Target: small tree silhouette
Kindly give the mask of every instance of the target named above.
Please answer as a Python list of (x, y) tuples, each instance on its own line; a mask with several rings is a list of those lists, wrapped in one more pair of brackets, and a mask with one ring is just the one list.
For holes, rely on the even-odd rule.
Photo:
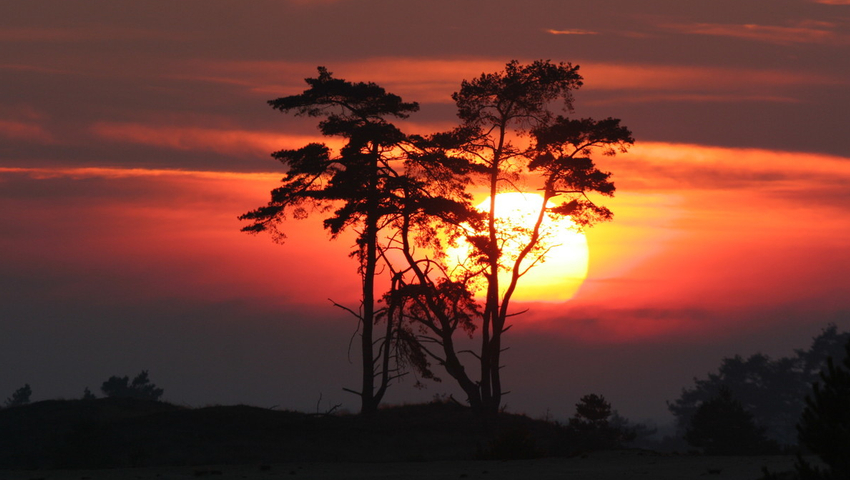
[(12, 396), (5, 401), (5, 407), (14, 407), (29, 404), (32, 391), (28, 383), (24, 385), (24, 386), (16, 390), (12, 395)]
[(101, 390), (107, 397), (114, 398), (132, 398), (157, 401), (164, 392), (162, 388), (157, 388), (154, 384), (150, 383), (148, 376), (148, 371), (144, 370), (130, 382), (128, 376), (122, 377), (112, 376), (102, 384)]
[(842, 363), (836, 367), (832, 358), (828, 358), (826, 369), (820, 373), (821, 382), (814, 383), (812, 394), (806, 397), (806, 407), (797, 428), (801, 444), (819, 456), (830, 467), (825, 471), (811, 466), (800, 457), (796, 466), (800, 479), (843, 479), (850, 478), (850, 340), (845, 346), (846, 355)]
[(615, 414), (610, 403), (601, 395), (589, 394), (582, 397), (576, 405), (576, 411), (574, 415), (569, 421), (569, 425), (580, 437), (577, 442), (584, 448), (599, 449), (617, 448), (624, 443), (634, 439), (635, 435), (634, 429), (628, 427), (622, 418), (618, 416), (618, 424), (614, 425), (609, 421)]
[(82, 398), (84, 400), (92, 400), (96, 399), (96, 396), (92, 393), (88, 387), (85, 387)]
[(690, 425), (686, 431), (685, 438), (690, 445), (700, 448), (708, 455), (749, 455), (773, 453), (778, 452), (778, 444), (766, 438), (764, 428), (759, 427), (754, 423), (752, 414), (745, 410), (741, 402), (734, 398), (731, 391), (728, 387), (722, 386), (720, 390), (718, 396), (702, 404), (692, 416)]
[(605, 400), (604, 396), (593, 394), (582, 396), (580, 401), (576, 406), (576, 412), (573, 418), (570, 419), (570, 425), (583, 427), (596, 428), (603, 428), (608, 426), (608, 419), (612, 414), (611, 404)]

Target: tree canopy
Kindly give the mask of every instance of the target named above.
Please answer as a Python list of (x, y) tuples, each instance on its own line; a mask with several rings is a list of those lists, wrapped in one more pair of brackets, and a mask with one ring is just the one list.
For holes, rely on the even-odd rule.
[[(461, 385), (471, 406), (493, 413), (501, 407), (502, 334), (509, 329), (510, 301), (523, 274), (546, 256), (544, 225), (556, 217), (570, 217), (580, 229), (611, 218), (613, 214), (590, 195), (613, 196), (611, 174), (596, 167), (594, 156), (624, 152), (635, 141), (617, 119), (572, 119), (558, 113), (573, 112), (573, 91), (583, 84), (576, 65), (539, 60), (528, 64), (511, 61), (500, 71), (464, 81), (453, 96), (460, 124), (452, 130), (425, 135), (405, 134), (388, 120), (404, 118), (419, 108), (415, 102), (407, 103), (372, 83), (353, 83), (335, 78), (321, 66), (317, 78), (306, 79), (309, 88), (302, 93), (268, 102), (279, 111), (321, 118), (318, 126), (322, 135), (343, 137), (345, 144), (337, 153), (321, 142), (272, 154), (288, 168), (280, 186), (272, 191), (270, 203), (239, 217), (252, 223), (242, 229), (248, 232), (270, 231), (280, 239), (285, 237), (278, 227), (288, 216), (304, 218), (313, 211), (328, 213), (323, 223), (333, 237), (351, 227), (358, 233), (354, 252), (363, 284), (360, 309), (345, 308), (359, 319), (362, 360), (361, 412), (374, 412), (391, 380), (405, 374), (408, 366), (424, 378), (436, 378), (429, 368), (434, 361)], [(497, 194), (518, 189), (520, 183), (541, 186), (544, 198), (533, 227), (524, 229), (520, 238), (515, 226), (507, 227), (496, 219)], [(444, 247), (466, 240), (474, 249), (461, 269), (449, 267)], [(471, 186), (480, 184), (490, 195), (490, 209), (483, 214), (471, 207)], [(455, 334), (480, 335), (479, 351), (456, 351)], [(476, 361), (479, 377), (470, 374), (460, 355), (467, 352)], [(375, 290), (378, 272), (386, 272), (387, 291), (381, 295)], [(514, 252), (505, 251), (505, 240), (513, 236), (522, 239)], [(499, 272), (510, 272), (509, 285), (499, 285)], [(383, 336), (378, 337), (373, 326), (384, 321)], [(478, 287), (486, 293), (482, 306), (476, 297)], [(547, 206), (550, 199), (560, 201), (556, 207)]]
[[(391, 381), (404, 373), (401, 368), (409, 364), (426, 377), (433, 377), (415, 335), (401, 319), (387, 314), (387, 308), (379, 308), (380, 292), (376, 291), (376, 278), (380, 266), (392, 268), (385, 255), (394, 234), (403, 222), (408, 227), (427, 224), (432, 216), (447, 218), (464, 215), (468, 210), (463, 195), (455, 194), (456, 200), (433, 194), (435, 187), (450, 192), (454, 179), (444, 173), (443, 156), (420, 152), (416, 155), (406, 153), (415, 150), (414, 141), (387, 119), (404, 118), (419, 108), (416, 102), (407, 103), (373, 83), (354, 83), (333, 77), (323, 66), (318, 68), (318, 77), (305, 79), (309, 88), (300, 94), (268, 101), (269, 105), (280, 111), (321, 118), (317, 127), (324, 136), (342, 138), (346, 144), (336, 153), (325, 144), (311, 143), (299, 149), (278, 151), (272, 154), (288, 169), (279, 187), (273, 190), (268, 204), (238, 218), (252, 222), (242, 230), (248, 232), (270, 231), (280, 239), (285, 238), (279, 227), (289, 214), (300, 219), (315, 211), (328, 214), (323, 223), (333, 238), (346, 229), (355, 229), (357, 236), (352, 256), (358, 259), (358, 272), (362, 279), (361, 304), (357, 309), (338, 305), (357, 317), (360, 331), (362, 374), (360, 390), (348, 390), (361, 396), (361, 413), (375, 412)], [(375, 325), (382, 320), (386, 321), (383, 336), (376, 338)]]

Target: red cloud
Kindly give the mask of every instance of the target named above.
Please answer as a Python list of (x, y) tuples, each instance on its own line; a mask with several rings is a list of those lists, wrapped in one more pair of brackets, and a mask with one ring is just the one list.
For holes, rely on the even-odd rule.
[[(573, 63), (581, 66), (580, 72), (585, 78), (585, 89), (602, 90), (634, 90), (663, 91), (668, 98), (680, 101), (723, 101), (729, 98), (760, 101), (795, 101), (791, 97), (771, 91), (788, 86), (837, 84), (844, 81), (820, 75), (790, 71), (733, 68), (586, 62), (578, 59)], [(407, 99), (428, 103), (451, 103), (451, 93), (457, 90), (462, 79), (474, 78), (482, 72), (498, 70), (504, 67), (504, 60), (492, 58), (420, 59), (385, 57), (358, 61), (340, 62), (324, 65), (338, 77), (353, 81), (373, 81)], [(296, 93), (304, 88), (303, 77), (314, 76), (316, 65), (302, 62), (256, 61), (238, 61), (218, 62), (198, 61), (191, 64), (192, 73), (175, 75), (180, 78), (242, 86), (253, 93), (270, 96)]]
[(35, 123), (5, 120), (0, 120), (0, 135), (9, 139), (33, 141), (45, 143), (49, 143), (53, 141), (53, 136), (40, 125)]
[(109, 140), (142, 144), (179, 150), (210, 151), (227, 154), (258, 154), (266, 156), (271, 152), (286, 148), (297, 148), (307, 143), (318, 141), (327, 143), (335, 147), (334, 141), (327, 141), (320, 137), (289, 135), (270, 132), (232, 129), (231, 130), (193, 127), (176, 127), (149, 125), (133, 123), (120, 123), (100, 122), (92, 125), (91, 130), (95, 135)]
[(579, 29), (563, 29), (559, 30), (555, 29), (547, 29), (546, 32), (550, 34), (557, 35), (595, 35), (599, 32), (594, 31)]
[(835, 45), (845, 45), (850, 43), (848, 36), (840, 34), (828, 29), (832, 25), (821, 22), (804, 22), (796, 26), (782, 26), (747, 24), (723, 24), (703, 23), (667, 25), (667, 28), (681, 33), (732, 37), (782, 45), (788, 45), (798, 43), (805, 43)]

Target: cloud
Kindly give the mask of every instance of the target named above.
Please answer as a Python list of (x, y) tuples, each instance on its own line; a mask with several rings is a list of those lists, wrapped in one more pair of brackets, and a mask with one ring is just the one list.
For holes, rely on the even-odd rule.
[[(578, 59), (572, 63), (580, 66), (580, 72), (585, 78), (585, 90), (599, 91), (618, 90), (638, 90), (657, 91), (668, 100), (692, 102), (696, 101), (709, 102), (746, 99), (750, 101), (793, 102), (795, 98), (773, 91), (791, 87), (843, 84), (847, 81), (819, 74), (788, 70), (720, 67), (706, 67), (629, 63), (610, 63)], [(504, 59), (480, 57), (445, 59), (382, 57), (353, 61), (336, 62), (324, 65), (336, 76), (351, 81), (372, 81), (405, 98), (425, 103), (452, 103), (451, 93), (456, 91), (463, 79), (475, 78), (482, 73), (504, 69)], [(304, 89), (303, 77), (315, 76), (316, 65), (302, 62), (260, 61), (229, 61), (221, 62), (195, 61), (190, 66), (191, 73), (181, 73), (180, 78), (240, 86), (252, 92), (267, 95), (293, 94)], [(642, 101), (654, 101), (655, 96)]]
[(582, 103), (587, 105), (600, 106), (670, 102), (675, 103), (726, 103), (747, 102), (770, 103), (802, 103), (800, 99), (788, 96), (774, 95), (764, 95), (744, 93), (738, 94), (688, 93), (642, 93), (618, 96), (608, 96), (602, 99), (586, 100)]
[(177, 127), (115, 122), (99, 122), (92, 125), (91, 132), (99, 137), (113, 141), (134, 143), (177, 150), (192, 151), (211, 151), (224, 154), (250, 154), (267, 156), (271, 152), (288, 148), (298, 148), (310, 142), (323, 142), (332, 147), (338, 147), (340, 142), (333, 139), (325, 139), (319, 136), (310, 136), (288, 135), (270, 132), (232, 129), (218, 129), (195, 127)]
[(36, 123), (7, 120), (0, 119), (0, 136), (14, 140), (21, 140), (45, 143), (53, 143), (53, 136), (40, 125)]
[(5, 28), (0, 31), (0, 42), (44, 42), (57, 43), (80, 42), (95, 42), (121, 40), (160, 40), (179, 41), (188, 39), (187, 34), (134, 28), (125, 28), (100, 25), (83, 28), (63, 28), (59, 27), (49, 28), (25, 27)]
[(725, 93), (747, 89), (758, 91), (766, 87), (785, 87), (803, 85), (832, 85), (846, 82), (846, 80), (833, 78), (827, 76), (793, 71), (719, 67), (702, 67), (667, 65), (578, 62), (581, 66), (580, 73), (585, 77), (586, 89), (605, 90), (631, 89), (636, 90), (701, 90), (709, 92), (721, 91)]
[(633, 344), (673, 341), (683, 343), (708, 341), (721, 344), (734, 337), (751, 336), (764, 336), (765, 332), (789, 327), (800, 328), (808, 325), (813, 329), (825, 327), (830, 321), (847, 324), (841, 328), (850, 328), (849, 304), (823, 306), (811, 301), (775, 301), (769, 305), (730, 308), (726, 306), (719, 307), (659, 305), (649, 307), (613, 306), (609, 303), (564, 304), (557, 310), (542, 304), (531, 305), (529, 312), (513, 320), (518, 329), (525, 334), (544, 333), (590, 345)]
[(689, 34), (731, 37), (781, 45), (802, 44), (847, 45), (850, 41), (850, 37), (836, 32), (830, 29), (833, 25), (825, 22), (803, 22), (795, 26), (784, 26), (749, 24), (719, 24), (709, 23), (675, 24), (667, 25), (666, 28), (677, 32)]
[(461, 80), (478, 76), (483, 72), (503, 69), (506, 62), (502, 59), (473, 57), (448, 59), (389, 57), (379, 57), (346, 61), (313, 63), (281, 61), (224, 61), (220, 62), (198, 61), (192, 64), (190, 77), (214, 82), (253, 85), (251, 90), (257, 93), (282, 95), (289, 90), (294, 93), (305, 88), (303, 78), (316, 76), (316, 66), (324, 66), (336, 76), (354, 82), (374, 82), (394, 93), (403, 95), (406, 99), (424, 102), (451, 103), (451, 93), (458, 89)]
[(664, 190), (721, 189), (745, 189), (749, 190), (782, 189), (797, 191), (809, 190), (813, 193), (831, 189), (845, 189), (850, 183), (850, 158), (816, 153), (775, 151), (762, 149), (717, 147), (653, 142), (638, 142), (628, 153), (611, 162), (613, 169), (616, 164), (618, 178), (623, 178), (628, 188)]
[(561, 30), (553, 29), (546, 29), (545, 32), (555, 35), (595, 35), (599, 33), (599, 32), (589, 30), (577, 29), (559, 29)]
[[(29, 285), (27, 295), (58, 299), (81, 298), (96, 299), (97, 305), (118, 305), (162, 299), (251, 301), (273, 309), (275, 305), (327, 305), (327, 297), (346, 303), (356, 290), (356, 264), (347, 258), (351, 239), (345, 235), (337, 241), (330, 242), (318, 219), (289, 222), (285, 227), (289, 237), (283, 246), (275, 244), (268, 238), (239, 232), (243, 224), (235, 217), (268, 202), (269, 191), (278, 185), (281, 174), (99, 168), (58, 169), (42, 168), (0, 169), (2, 225), (16, 227), (0, 229), (0, 246), (17, 254), (0, 268), (5, 283)], [(22, 288), (16, 287), (0, 296), (13, 295)]]
[(181, 170), (175, 169), (127, 168), (93, 167), (42, 167), (38, 168), (16, 167), (0, 167), (0, 173), (8, 173), (21, 174), (36, 180), (66, 178), (74, 180), (91, 179), (116, 179), (164, 177), (206, 179), (227, 181), (236, 179), (246, 181), (276, 181), (279, 177), (280, 173), (255, 173), (216, 171)]

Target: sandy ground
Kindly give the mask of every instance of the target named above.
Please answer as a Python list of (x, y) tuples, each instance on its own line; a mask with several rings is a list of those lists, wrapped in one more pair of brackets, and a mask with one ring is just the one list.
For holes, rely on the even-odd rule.
[(516, 479), (623, 480), (637, 479), (646, 480), (757, 480), (761, 475), (762, 466), (767, 466), (771, 472), (780, 472), (792, 469), (794, 456), (736, 457), (667, 456), (629, 451), (619, 452), (600, 452), (577, 458), (503, 461), (422, 462), (374, 464), (340, 463), (300, 463), (265, 465), (237, 465), (94, 470), (78, 470), (0, 471), (0, 480), (67, 480), (172, 479), (207, 478), (214, 480), (246, 479), (251, 480), (287, 478), (294, 479), (379, 479), (383, 480), (400, 479), (475, 479), (498, 480)]

